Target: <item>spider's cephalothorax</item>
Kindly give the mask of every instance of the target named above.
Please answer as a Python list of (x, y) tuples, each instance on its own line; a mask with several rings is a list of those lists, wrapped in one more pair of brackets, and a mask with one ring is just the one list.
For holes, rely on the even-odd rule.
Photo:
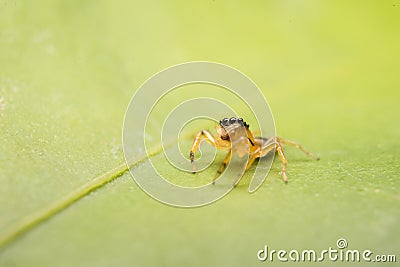
[(243, 127), (246, 132), (249, 144), (249, 157), (246, 170), (250, 168), (255, 159), (263, 157), (272, 151), (276, 151), (278, 154), (282, 162), (282, 172), (283, 180), (287, 183), (287, 177), (286, 173), (287, 161), (283, 151), (282, 144), (290, 145), (300, 149), (306, 154), (311, 157), (318, 160), (319, 158), (307, 150), (299, 144), (276, 136), (268, 138), (262, 137), (254, 137), (253, 133), (249, 129), (249, 125), (241, 118), (231, 117), (233, 118), (227, 118), (221, 119), (216, 127), (216, 130), (219, 136), (215, 137), (209, 131), (203, 130), (197, 133), (190, 151), (190, 158), (192, 165), (192, 172), (196, 173), (194, 162), (194, 155), (198, 148), (203, 137), (207, 141), (212, 145), (219, 149), (224, 149), (229, 151), (227, 155), (213, 180), (213, 183), (225, 169), (230, 160), (232, 155), (230, 135), (232, 136), (238, 128)]

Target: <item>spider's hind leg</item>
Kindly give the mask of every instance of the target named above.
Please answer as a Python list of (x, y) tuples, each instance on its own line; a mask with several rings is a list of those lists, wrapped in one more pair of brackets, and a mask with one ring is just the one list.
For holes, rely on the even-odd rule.
[[(263, 149), (260, 154), (260, 158), (266, 156), (269, 152), (274, 150), (275, 149), (279, 156), (282, 163), (282, 177), (284, 182), (287, 183), (288, 179), (286, 172), (287, 165), (288, 163), (286, 158), (281, 144), (277, 138), (273, 138), (269, 139), (264, 139)], [(263, 138), (258, 138), (261, 139)]]
[(282, 162), (282, 177), (284, 182), (287, 183), (288, 181), (287, 175), (286, 172), (287, 165), (288, 163), (284, 154), (283, 149), (280, 143), (278, 141), (276, 144), (276, 150)]
[(319, 160), (320, 158), (314, 154), (307, 150), (300, 144), (296, 142), (285, 139), (280, 137), (276, 137), (276, 141), (281, 144), (283, 144), (295, 147), (299, 149), (304, 152), (307, 156), (311, 157), (316, 160)]

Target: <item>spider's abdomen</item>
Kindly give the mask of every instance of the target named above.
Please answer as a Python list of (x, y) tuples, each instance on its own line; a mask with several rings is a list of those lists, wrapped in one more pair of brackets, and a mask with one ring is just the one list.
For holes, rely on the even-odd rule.
[(220, 125), (221, 126), (225, 128), (226, 127), (232, 126), (236, 124), (239, 124), (241, 126), (246, 126), (244, 127), (249, 128), (249, 125), (242, 119), (244, 118), (238, 118), (232, 117), (231, 119), (227, 118), (221, 119), (219, 123)]

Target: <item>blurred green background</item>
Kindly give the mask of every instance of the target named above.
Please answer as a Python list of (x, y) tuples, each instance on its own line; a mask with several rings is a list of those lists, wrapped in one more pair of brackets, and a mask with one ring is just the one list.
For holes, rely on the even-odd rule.
[[(246, 181), (220, 201), (206, 207), (194, 209), (173, 208), (157, 202), (142, 192), (127, 173), (93, 192), (0, 248), (0, 266), (249, 266), (280, 264), (257, 261), (257, 251), (267, 245), (272, 249), (324, 249), (335, 247), (338, 238), (346, 238), (350, 249), (370, 249), (376, 254), (398, 254), (400, 247), (399, 134), (400, 6), (398, 1), (148, 1), (34, 1), (0, 0), (0, 237), (4, 237), (24, 218), (48, 206), (94, 178), (123, 163), (121, 136), (124, 112), (135, 90), (151, 75), (171, 65), (197, 60), (215, 61), (235, 67), (247, 75), (261, 88), (273, 111), (278, 135), (299, 141), (322, 158), (319, 162), (311, 161), (295, 149), (287, 148), (289, 185), (281, 183), (280, 162), (276, 160), (265, 183), (255, 194), (248, 194)], [(339, 266), (346, 263), (327, 261), (321, 264)]]

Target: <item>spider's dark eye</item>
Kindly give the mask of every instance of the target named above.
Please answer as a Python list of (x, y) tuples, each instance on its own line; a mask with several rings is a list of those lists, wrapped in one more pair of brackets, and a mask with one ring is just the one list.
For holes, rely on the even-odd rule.
[(229, 121), (230, 123), (231, 124), (237, 123), (236, 122), (236, 118), (232, 117), (232, 119), (231, 117)]
[(237, 120), (239, 124), (243, 125), (243, 118), (238, 118)]
[(229, 124), (229, 119), (227, 118), (223, 118), (225, 119), (220, 120), (220, 125), (224, 126), (228, 126)]

